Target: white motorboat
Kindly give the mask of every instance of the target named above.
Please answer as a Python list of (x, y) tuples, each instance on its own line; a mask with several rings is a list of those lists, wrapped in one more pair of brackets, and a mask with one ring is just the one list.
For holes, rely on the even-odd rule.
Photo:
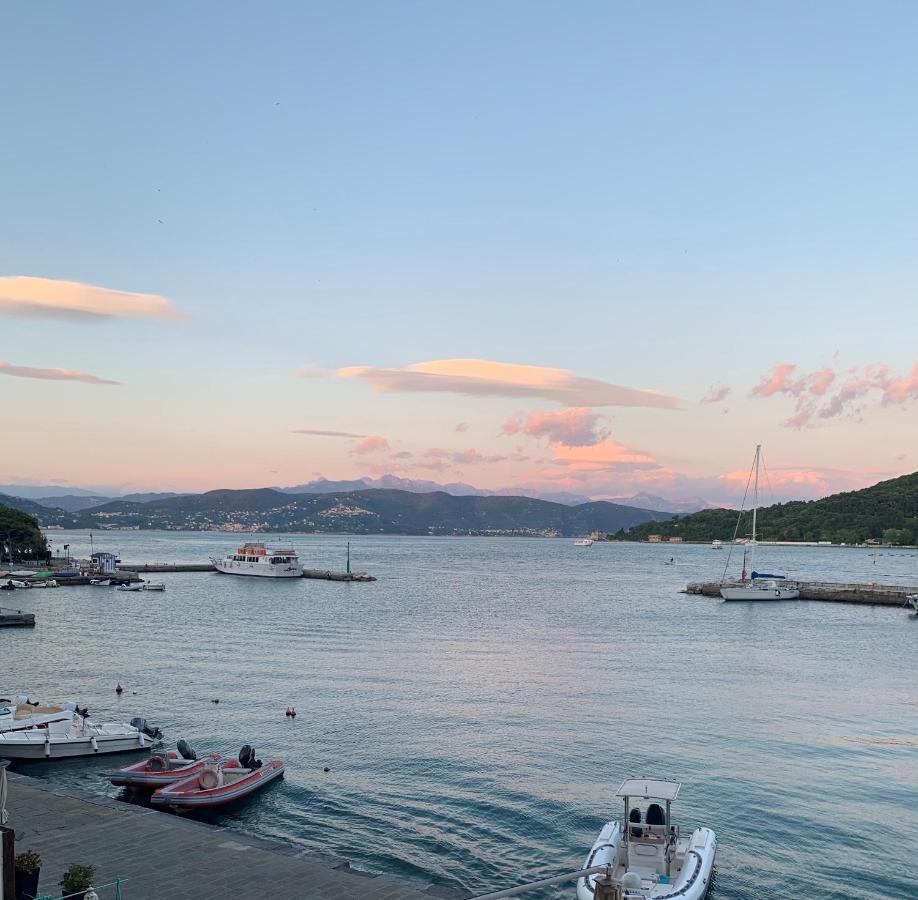
[(52, 579), (49, 579), (40, 581), (29, 583), (30, 589), (40, 589), (57, 588), (58, 584), (56, 580)]
[[(0, 731), (0, 758), (21, 759), (42, 759), (92, 755), (149, 749), (162, 738), (160, 729), (150, 728), (144, 720), (139, 718), (132, 719), (130, 724), (116, 723), (93, 724), (84, 710), (80, 710), (72, 703), (61, 704), (61, 713), (38, 712), (34, 707), (16, 708), (13, 712), (14, 727)], [(23, 716), (17, 722), (16, 715)]]
[(574, 546), (584, 547), (588, 547), (593, 545), (594, 543), (593, 539), (587, 538), (582, 538), (574, 541)]
[(716, 539), (712, 541), (712, 549), (719, 550), (723, 550), (723, 541)]
[(125, 583), (121, 584), (116, 587), (116, 591), (137, 592), (144, 590), (144, 583), (140, 582), (134, 583)]
[(918, 593), (906, 595), (906, 601), (911, 608), (918, 614)]
[(111, 579), (106, 578), (104, 579), (91, 579), (89, 583), (93, 586), (102, 586), (107, 587), (111, 585)]
[(247, 542), (234, 552), (221, 559), (212, 557), (211, 561), (218, 572), (236, 575), (259, 576), (281, 578), (293, 578), (302, 576), (302, 569), (295, 551), (291, 549), (281, 549), (273, 550), (266, 548), (263, 543)]
[(142, 586), (143, 591), (158, 591), (160, 592), (165, 591), (165, 583), (144, 583)]
[[(724, 600), (733, 601), (788, 600), (798, 599), (800, 591), (795, 587), (788, 586), (784, 576), (767, 573), (760, 573), (755, 570), (755, 562), (757, 543), (757, 519), (759, 470), (761, 458), (761, 445), (757, 445), (753, 462), (754, 478), (752, 517), (752, 537), (744, 549), (742, 573), (739, 584), (727, 584), (723, 582), (720, 593)], [(749, 565), (752, 574), (747, 576), (747, 552), (749, 556)], [(743, 512), (741, 508), (737, 525), (737, 532)], [(729, 555), (724, 573), (731, 563)], [(733, 543), (737, 543), (735, 533)]]
[(605, 866), (605, 870), (579, 879), (577, 883), (577, 900), (593, 900), (597, 881), (608, 885), (607, 877), (611, 879), (610, 895), (625, 900), (650, 900), (654, 898), (672, 898), (676, 900), (701, 900), (707, 893), (711, 880), (717, 844), (715, 834), (709, 827), (699, 827), (683, 834), (671, 821), (671, 804), (677, 797), (682, 784), (677, 782), (649, 779), (628, 779), (623, 782), (616, 795), (625, 801), (623, 819), (608, 822), (602, 829), (582, 868)]
[(28, 694), (17, 694), (11, 699), (0, 697), (0, 732), (19, 730), (42, 726), (54, 721), (69, 720), (75, 712), (86, 714), (75, 702), (69, 701), (58, 704), (44, 704), (33, 702)]

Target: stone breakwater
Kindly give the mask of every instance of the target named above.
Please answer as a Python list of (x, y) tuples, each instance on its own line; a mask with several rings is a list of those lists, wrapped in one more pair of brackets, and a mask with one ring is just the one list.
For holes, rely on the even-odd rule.
[[(903, 607), (907, 605), (906, 595), (918, 592), (918, 586), (899, 586), (874, 583), (869, 584), (791, 581), (779, 581), (779, 585), (799, 588), (800, 594), (799, 599), (820, 601)], [(723, 585), (719, 582), (688, 583), (682, 590), (682, 593), (715, 597), (720, 597), (720, 590)]]

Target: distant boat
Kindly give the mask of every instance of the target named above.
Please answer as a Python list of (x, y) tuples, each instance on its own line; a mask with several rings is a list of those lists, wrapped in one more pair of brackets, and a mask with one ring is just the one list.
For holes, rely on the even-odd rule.
[(143, 591), (158, 591), (160, 592), (165, 591), (165, 583), (145, 583), (141, 586)]
[(587, 538), (582, 538), (574, 541), (574, 546), (584, 547), (588, 547), (593, 545), (594, 543), (593, 539)]
[(104, 586), (106, 587), (111, 585), (111, 579), (91, 579), (89, 583), (93, 586)]
[[(740, 585), (722, 586), (720, 592), (724, 600), (735, 601), (788, 600), (799, 598), (799, 589), (786, 587), (783, 583), (785, 576), (766, 573), (755, 572), (755, 562), (757, 543), (757, 521), (759, 472), (761, 456), (761, 445), (757, 445), (753, 463), (754, 481), (752, 516), (752, 537), (744, 549), (741, 581)], [(750, 577), (746, 573), (747, 551), (749, 555)], [(743, 512), (742, 508), (739, 515), (741, 520)], [(738, 518), (737, 531), (740, 524)]]
[(712, 540), (712, 549), (719, 550), (723, 550), (723, 540)]
[(117, 591), (134, 592), (144, 591), (144, 584), (139, 582), (137, 583), (125, 583), (118, 585), (116, 589)]
[(221, 559), (212, 557), (211, 562), (218, 571), (226, 574), (283, 578), (302, 577), (303, 571), (295, 551), (291, 549), (268, 550), (263, 543), (247, 542), (234, 552)]
[(906, 595), (906, 600), (913, 610), (918, 614), (918, 593)]

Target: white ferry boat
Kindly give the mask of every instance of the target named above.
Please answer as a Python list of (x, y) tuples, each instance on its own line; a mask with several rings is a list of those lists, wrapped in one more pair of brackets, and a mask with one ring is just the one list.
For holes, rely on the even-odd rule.
[(267, 549), (263, 543), (246, 542), (243, 546), (221, 559), (212, 556), (211, 560), (217, 571), (228, 574), (282, 578), (301, 577), (303, 571), (295, 551), (291, 549)]

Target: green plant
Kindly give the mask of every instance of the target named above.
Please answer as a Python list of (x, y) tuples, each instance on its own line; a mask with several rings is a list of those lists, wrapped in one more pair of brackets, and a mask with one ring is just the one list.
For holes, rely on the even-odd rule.
[(37, 852), (29, 850), (15, 855), (15, 868), (25, 873), (31, 873), (39, 870), (43, 861)]
[(95, 873), (95, 869), (93, 866), (74, 864), (64, 873), (60, 885), (65, 895), (74, 894), (86, 890), (91, 886)]

